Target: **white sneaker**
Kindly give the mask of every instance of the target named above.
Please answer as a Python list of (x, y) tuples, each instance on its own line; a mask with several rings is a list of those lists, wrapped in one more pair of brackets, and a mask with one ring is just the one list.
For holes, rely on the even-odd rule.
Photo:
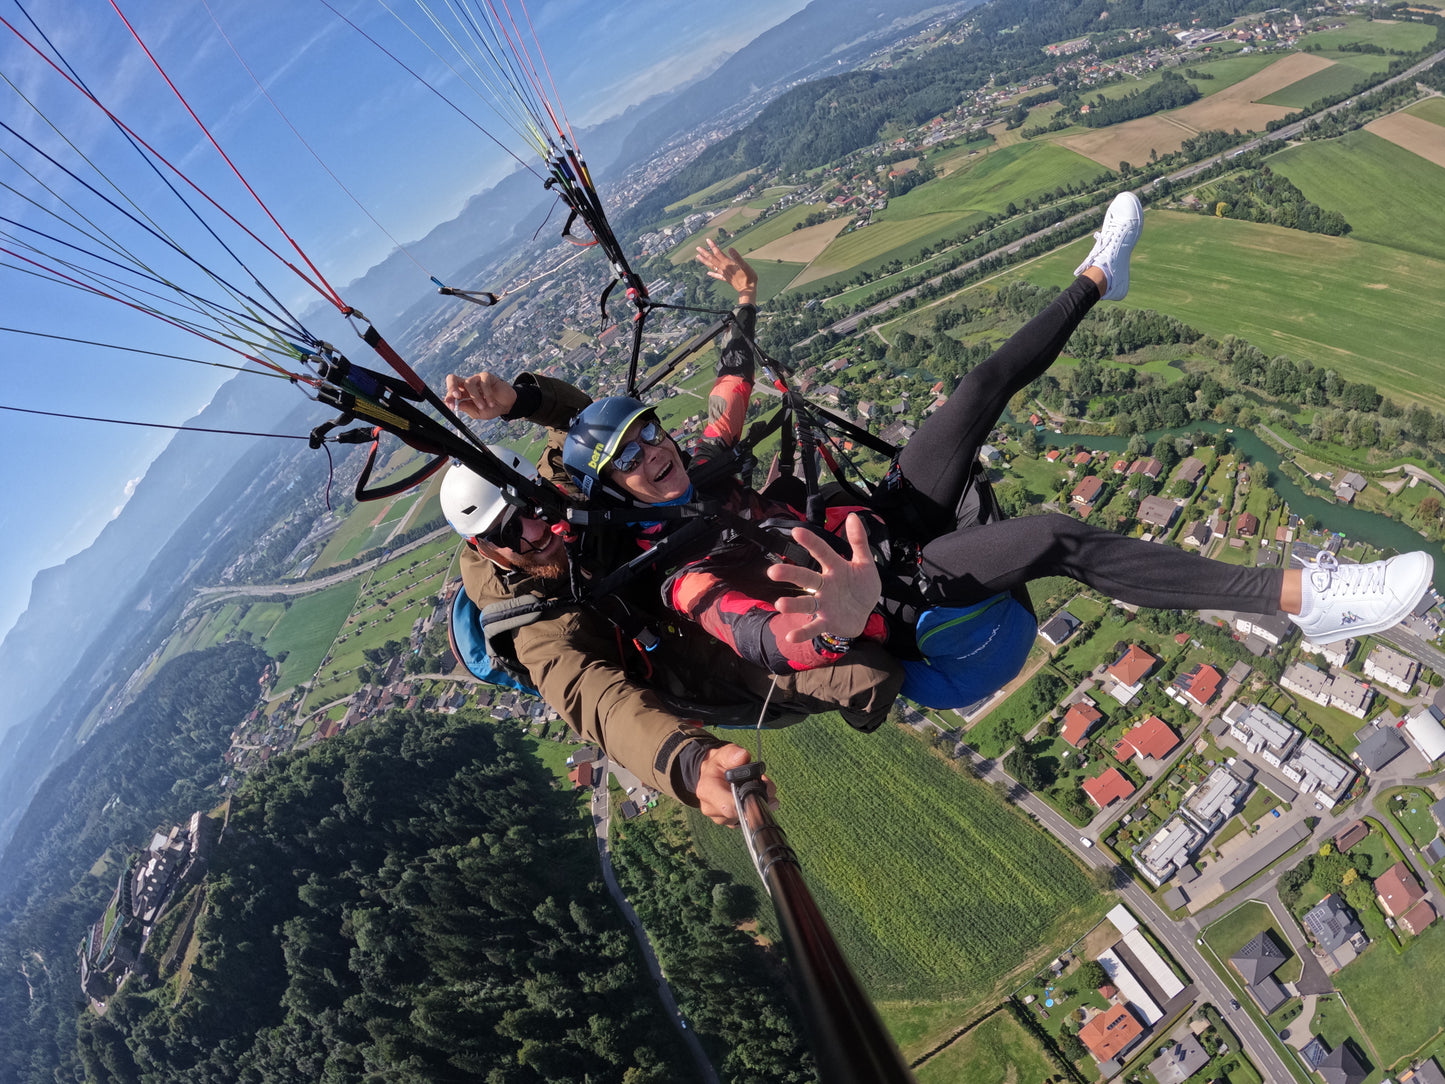
[(1425, 552), (1411, 552), (1385, 560), (1362, 564), (1340, 565), (1332, 553), (1322, 552), (1305, 566), (1303, 577), (1303, 602), (1301, 615), (1288, 615), (1301, 629), (1306, 638), (1317, 644), (1327, 644), (1353, 636), (1367, 635), (1393, 627), (1411, 613), (1432, 582), (1433, 558)]
[(1142, 229), (1142, 204), (1133, 192), (1124, 192), (1117, 196), (1108, 207), (1099, 231), (1094, 234), (1095, 245), (1074, 273), (1076, 277), (1092, 266), (1100, 267), (1107, 279), (1108, 287), (1100, 300), (1120, 300), (1127, 295), (1129, 284), (1129, 257)]

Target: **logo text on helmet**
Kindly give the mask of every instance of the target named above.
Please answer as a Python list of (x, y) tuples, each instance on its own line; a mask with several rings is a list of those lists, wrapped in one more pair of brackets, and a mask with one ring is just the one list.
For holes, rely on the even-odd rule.
[(590, 469), (595, 471), (600, 468), (602, 460), (605, 454), (605, 444), (596, 444), (592, 455), (588, 465)]

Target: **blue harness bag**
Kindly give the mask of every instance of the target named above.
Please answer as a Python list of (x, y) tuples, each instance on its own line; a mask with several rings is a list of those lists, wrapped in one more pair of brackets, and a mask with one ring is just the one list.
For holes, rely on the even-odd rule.
[(905, 679), (900, 695), (926, 707), (939, 709), (965, 707), (993, 694), (1021, 671), (1038, 629), (1034, 616), (1009, 593), (1001, 593), (970, 607), (937, 607), (920, 614), (915, 628), (922, 660), (904, 660)]

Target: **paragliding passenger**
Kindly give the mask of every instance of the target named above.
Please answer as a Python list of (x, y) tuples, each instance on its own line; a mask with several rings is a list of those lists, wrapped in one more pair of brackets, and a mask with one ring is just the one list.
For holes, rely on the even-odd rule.
[[(1340, 565), (1326, 553), (1301, 570), (1243, 568), (1116, 534), (1060, 513), (1001, 519), (977, 463), (978, 450), (1012, 396), (1049, 368), (1078, 324), (1099, 300), (1122, 300), (1129, 288), (1129, 257), (1142, 228), (1142, 206), (1131, 192), (1114, 199), (1074, 282), (985, 362), (973, 369), (898, 455), (886, 481), (889, 497), (872, 509), (830, 508), (824, 529), (846, 535), (845, 553), (803, 527), (792, 532), (819, 567), (773, 562), (754, 542), (734, 536), (671, 571), (661, 588), (667, 604), (751, 661), (778, 673), (832, 666), (866, 643), (882, 643), (903, 661), (907, 676), (901, 695), (930, 707), (962, 707), (994, 692), (1019, 672), (1036, 632), (1035, 620), (1021, 589), (1030, 579), (1066, 575), (1125, 603), (1168, 609), (1224, 609), (1265, 614), (1284, 612), (1316, 643), (1390, 628), (1410, 612), (1431, 582), (1433, 559), (1420, 551), (1365, 565)], [(620, 397), (597, 400), (579, 414), (564, 445), (563, 462), (584, 493), (655, 506), (716, 499), (736, 514), (756, 522), (800, 513), (727, 477), (698, 493), (688, 472), (737, 444), (753, 382), (752, 331), (756, 274), (734, 249), (724, 254), (711, 242), (697, 254), (711, 276), (739, 292), (738, 323), (724, 347), (705, 429), (690, 463), (644, 403)], [(650, 545), (675, 526), (666, 520), (639, 530), (641, 544)], [(778, 598), (777, 583), (801, 589)]]
[[(531, 596), (547, 602), (518, 627), (488, 641), (488, 647), (505, 653), (576, 733), (596, 743), (648, 785), (697, 807), (719, 824), (736, 825), (731, 792), (723, 772), (750, 760), (746, 750), (713, 737), (700, 724), (755, 725), (761, 703), (771, 694), (767, 726), (787, 725), (811, 713), (836, 710), (837, 674), (800, 674), (774, 683), (770, 675), (738, 658), (719, 658), (715, 643), (694, 626), (679, 622), (649, 653), (636, 650), (598, 610), (571, 602), (569, 557), (558, 532), (536, 511), (510, 504), (499, 488), (464, 466), (453, 465), (443, 479), (441, 502), (450, 525), (467, 541), (460, 567), (469, 602), (481, 611)], [(903, 678), (898, 665), (881, 649), (860, 655), (837, 673), (848, 675), (854, 686), (841, 705), (850, 723), (868, 730), (885, 718)], [(536, 477), (536, 467), (509, 449), (496, 445), (491, 451), (526, 477)], [(581, 395), (560, 381), (541, 389), (550, 406), (555, 392)], [(632, 675), (639, 666), (651, 675), (646, 685)], [(828, 679), (821, 699), (816, 688)]]

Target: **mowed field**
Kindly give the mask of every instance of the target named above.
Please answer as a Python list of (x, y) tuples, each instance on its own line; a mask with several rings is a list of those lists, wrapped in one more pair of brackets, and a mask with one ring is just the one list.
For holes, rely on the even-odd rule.
[(795, 288), (863, 268), (872, 270), (891, 259), (905, 257), (944, 238), (955, 235), (990, 214), (1002, 214), (1009, 204), (1050, 193), (1059, 186), (1091, 182), (1102, 175), (1098, 165), (1054, 144), (1043, 141), (996, 148), (967, 160), (968, 164), (894, 199), (870, 227), (837, 237), (791, 285)]
[(1424, 118), (1401, 112), (1379, 118), (1366, 125), (1366, 130), (1440, 167), (1445, 168), (1445, 127)]
[(816, 259), (848, 224), (849, 220), (844, 216), (814, 225), (794, 230), (788, 234), (749, 252), (750, 260), (776, 260), (806, 264)]
[[(1333, 369), (1352, 380), (1368, 382), (1399, 403), (1419, 401), (1435, 410), (1445, 410), (1445, 358), (1436, 347), (1445, 335), (1445, 307), (1434, 303), (1445, 280), (1445, 261), (1351, 238), (1333, 238), (1275, 227), (1185, 213), (1150, 210), (1146, 215), (1144, 234), (1132, 260), (1131, 286), (1126, 305), (1168, 313), (1217, 338), (1232, 333), (1247, 339), (1267, 354), (1284, 354)], [(1061, 286), (1071, 281), (1072, 271), (1091, 243), (1085, 238), (1007, 275)], [(922, 326), (934, 317), (926, 307), (907, 321)]]
[[(1370, 131), (1354, 131), (1336, 140), (1314, 141), (1291, 148), (1269, 158), (1269, 165), (1296, 185), (1314, 203), (1342, 214), (1352, 227), (1351, 239), (1371, 242), (1438, 259), (1445, 259), (1445, 170), (1425, 158)], [(1409, 119), (1430, 129), (1425, 135), (1445, 134), (1445, 130), (1413, 116)], [(1425, 298), (1439, 296), (1432, 291)]]
[(1179, 149), (1185, 139), (1209, 129), (1263, 130), (1267, 122), (1288, 115), (1289, 108), (1260, 104), (1262, 99), (1329, 66), (1333, 62), (1313, 54), (1292, 53), (1245, 79), (1178, 110), (1099, 129), (1061, 136), (1056, 142), (1111, 168), (1121, 161), (1140, 163), (1148, 160), (1151, 149), (1163, 154)]
[[(968, 1007), (995, 1004), (1003, 992), (1093, 925), (1108, 905), (1076, 861), (1059, 845), (983, 783), (960, 774), (915, 736), (891, 725), (863, 735), (831, 715), (763, 736), (763, 755), (782, 802), (779, 817), (799, 855), (815, 898), (866, 988), (875, 999), (958, 1000), (957, 1028), (971, 1017)], [(731, 851), (730, 868), (743, 846), (738, 834), (700, 822), (699, 844), (710, 853)]]

